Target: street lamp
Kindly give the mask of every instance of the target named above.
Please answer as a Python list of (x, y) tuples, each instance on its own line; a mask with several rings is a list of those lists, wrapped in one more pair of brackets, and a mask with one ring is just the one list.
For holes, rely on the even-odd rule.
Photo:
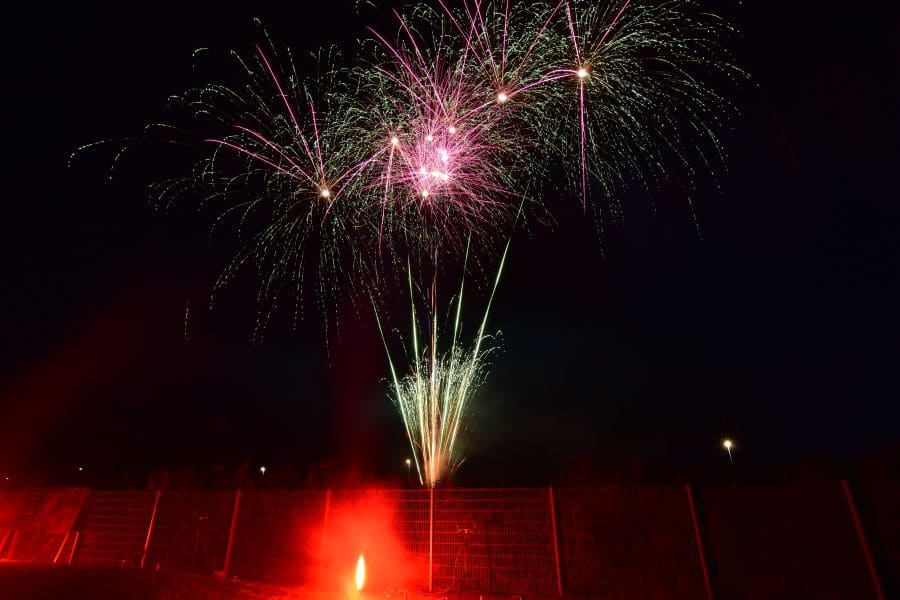
[(728, 454), (729, 460), (732, 469), (733, 471), (734, 467), (732, 452), (732, 448), (735, 446), (732, 440), (728, 438), (723, 440), (722, 445)]

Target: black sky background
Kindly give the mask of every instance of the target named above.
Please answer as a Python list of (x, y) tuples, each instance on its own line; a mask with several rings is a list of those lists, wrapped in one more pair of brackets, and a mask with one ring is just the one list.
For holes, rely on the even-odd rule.
[[(626, 199), (626, 223), (599, 240), (577, 201), (553, 203), (557, 225), (516, 239), (491, 319), (503, 339), (465, 442), (469, 457), (459, 482), (484, 485), (562, 481), (593, 463), (595, 471), (627, 471), (636, 461), (667, 473), (713, 473), (724, 466), (719, 440), (732, 435), (741, 468), (773, 471), (796, 462), (840, 463), (871, 455), (896, 456), (900, 349), (900, 209), (896, 187), (900, 136), (900, 30), (895, 10), (869, 6), (864, 14), (850, 15), (803, 3), (752, 2), (725, 7), (742, 33), (735, 50), (754, 81), (737, 94), (744, 115), (722, 137), (731, 156), (717, 192), (711, 178), (693, 195), (695, 218), (685, 197), (670, 190)], [(109, 151), (85, 154), (69, 169), (67, 157), (80, 144), (138, 134), (144, 123), (163, 116), (167, 96), (198, 83), (190, 55), (196, 47), (251, 49), (260, 36), (250, 19), (260, 17), (276, 41), (302, 51), (356, 39), (373, 11), (337, 1), (313, 10), (302, 3), (257, 3), (230, 8), (168, 2), (126, 7), (21, 5), (8, 15), (4, 37), (3, 154), (0, 327), (0, 473), (22, 480), (70, 481), (82, 464), (104, 485), (138, 479), (160, 465), (294, 464), (300, 473), (325, 460), (333, 471), (369, 477), (405, 477), (406, 440), (386, 394), (387, 365), (372, 319), (341, 305), (341, 332), (328, 343), (315, 314), (290, 333), (277, 318), (259, 345), (249, 342), (255, 308), (249, 279), (224, 295), (215, 313), (205, 312), (210, 281), (234, 246), (205, 244), (205, 229), (185, 211), (165, 216), (151, 210), (141, 186), (155, 177), (154, 164), (130, 165), (110, 184), (105, 182)]]

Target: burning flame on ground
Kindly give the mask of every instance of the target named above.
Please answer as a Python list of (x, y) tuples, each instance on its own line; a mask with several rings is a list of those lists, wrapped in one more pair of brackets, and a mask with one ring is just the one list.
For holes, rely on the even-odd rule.
[(365, 561), (364, 556), (361, 554), (358, 559), (356, 566), (355, 574), (355, 578), (356, 590), (361, 591), (364, 585), (366, 572)]

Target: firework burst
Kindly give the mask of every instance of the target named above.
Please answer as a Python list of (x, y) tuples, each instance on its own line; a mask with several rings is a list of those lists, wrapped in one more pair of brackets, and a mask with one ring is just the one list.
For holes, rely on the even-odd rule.
[[(531, 220), (557, 200), (547, 189), (565, 190), (586, 208), (610, 206), (614, 221), (622, 218), (621, 193), (631, 185), (648, 189), (674, 179), (690, 188), (698, 168), (709, 171), (723, 156), (717, 132), (735, 109), (716, 88), (744, 76), (727, 53), (728, 25), (690, 0), (558, 0), (514, 3), (509, 0), (437, 0), (394, 13), (396, 29), (392, 35), (371, 29), (359, 55), (367, 57), (348, 68), (326, 69), (326, 75), (309, 81), (299, 75), (289, 54), (279, 57), (272, 43), (245, 54), (231, 53), (239, 74), (237, 82), (208, 84), (181, 96), (180, 103), (213, 134), (201, 137), (209, 151), (190, 177), (155, 185), (156, 196), (165, 202), (196, 191), (220, 212), (216, 224), (235, 223), (247, 244), (221, 276), (215, 288), (226, 284), (247, 264), (260, 270), (259, 325), (265, 324), (284, 288), (293, 290), (298, 314), (305, 273), (313, 267), (318, 299), (327, 312), (342, 285), (373, 300), (381, 298), (386, 265), (405, 266), (412, 295), (415, 265), (423, 265), (439, 254), (468, 262), (469, 255), (497, 257), (502, 240), (508, 240), (522, 209)], [(460, 461), (454, 447), (486, 368), (485, 329), (490, 302), (471, 348), (459, 342), (461, 287), (449, 348), (440, 352), (434, 292), (428, 311), (430, 327), (420, 329), (413, 309), (411, 371), (402, 377), (390, 359), (393, 393), (406, 428), (422, 482), (432, 486), (447, 478)], [(508, 248), (508, 241), (490, 294), (493, 298)]]
[(708, 172), (722, 164), (723, 150), (717, 134), (728, 118), (736, 114), (736, 107), (716, 87), (746, 77), (731, 59), (725, 42), (735, 34), (723, 19), (702, 9), (698, 3), (690, 0), (665, 0), (651, 3), (626, 0), (617, 3), (578, 2), (566, 3), (564, 26), (568, 33), (567, 56), (570, 83), (552, 90), (560, 96), (555, 104), (563, 116), (558, 127), (545, 130), (546, 150), (566, 161), (577, 155), (578, 171), (571, 171), (584, 203), (588, 204), (590, 182), (598, 184), (603, 199), (620, 216), (622, 191), (635, 184), (649, 191), (657, 184), (672, 179), (676, 170), (682, 181), (693, 182), (697, 166)]
[[(186, 108), (195, 122), (214, 134), (191, 140), (212, 149), (188, 177), (161, 181), (150, 189), (157, 203), (165, 208), (186, 195), (200, 195), (203, 205), (218, 213), (210, 232), (232, 227), (242, 239), (242, 247), (216, 280), (214, 291), (227, 286), (245, 267), (255, 267), (260, 275), (257, 332), (266, 324), (285, 290), (293, 296), (298, 317), (305, 273), (313, 271), (317, 297), (327, 312), (341, 284), (353, 284), (354, 277), (340, 277), (348, 262), (359, 275), (366, 269), (358, 260), (369, 223), (353, 201), (353, 191), (360, 175), (377, 156), (361, 157), (345, 150), (346, 130), (337, 99), (321, 91), (336, 87), (334, 71), (317, 81), (306, 81), (299, 76), (289, 53), (283, 60), (270, 42), (266, 48), (258, 46), (248, 55), (230, 52), (233, 80), (228, 84), (207, 84), (174, 98), (176, 104)], [(148, 129), (154, 136), (169, 135), (174, 129), (168, 125), (152, 124)]]
[(371, 29), (358, 54), (367, 57), (348, 68), (330, 68), (336, 62), (329, 54), (317, 79), (301, 77), (290, 54), (277, 52), (271, 41), (245, 54), (231, 53), (238, 75), (227, 83), (211, 83), (184, 94), (179, 101), (210, 134), (201, 138), (211, 150), (189, 177), (156, 185), (153, 192), (166, 203), (189, 192), (221, 211), (216, 223), (236, 224), (246, 245), (217, 281), (217, 290), (251, 262), (261, 272), (260, 323), (265, 323), (283, 289), (291, 290), (299, 301), (305, 272), (313, 268), (319, 301), (327, 308), (343, 284), (372, 297), (384, 263), (405, 264), (407, 256), (462, 256), (466, 239), (474, 241), (476, 255), (494, 252), (508, 236), (517, 207), (524, 202), (529, 219), (541, 218), (552, 203), (538, 200), (549, 185), (568, 187), (584, 206), (611, 206), (614, 219), (621, 215), (620, 193), (632, 184), (647, 188), (671, 178), (677, 167), (680, 181), (690, 183), (698, 165), (706, 169), (722, 156), (716, 133), (733, 108), (715, 85), (740, 76), (723, 43), (731, 35), (728, 25), (690, 0), (635, 0), (523, 2), (468, 0), (453, 4), (440, 0), (435, 5), (419, 4), (394, 14), (397, 29), (391, 35)]

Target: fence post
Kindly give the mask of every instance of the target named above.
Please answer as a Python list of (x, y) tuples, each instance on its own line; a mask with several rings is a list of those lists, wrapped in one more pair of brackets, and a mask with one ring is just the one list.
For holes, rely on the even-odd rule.
[(155, 494), (153, 506), (145, 540), (142, 556), (140, 562), (140, 568), (144, 568), (150, 545), (152, 535), (156, 521), (158, 508), (161, 495), (161, 491), (157, 490)]
[(880, 600), (884, 600), (885, 598), (880, 581), (861, 522), (856, 505), (851, 492), (848, 482), (842, 479), (841, 483), (852, 517), (858, 538), (863, 551), (864, 556), (871, 579), (875, 589), (876, 597)]
[(80, 537), (80, 529), (75, 531), (75, 535), (71, 549), (68, 557), (67, 564), (71, 566), (73, 563), (76, 551)]
[(6, 557), (4, 551), (4, 547), (7, 541), (11, 535), (11, 530), (6, 530), (0, 538), (0, 560), (5, 560)]
[(561, 574), (561, 569), (559, 553), (558, 530), (556, 515), (555, 503), (553, 487), (548, 487), (549, 505), (553, 535), (553, 544), (554, 558), (557, 580), (557, 588), (559, 597), (563, 596), (563, 586)]
[(434, 520), (434, 488), (429, 486), (429, 540), (428, 579), (428, 589), (429, 593), (433, 592), (433, 542)]
[(58, 549), (58, 550), (53, 559), (52, 564), (57, 564), (62, 554), (63, 550), (71, 535), (71, 530), (67, 531)]
[(691, 484), (685, 484), (685, 489), (689, 505), (693, 526), (693, 528), (703, 575), (707, 600), (714, 600), (707, 562), (705, 556), (704, 548), (695, 506), (693, 491)]
[(320, 585), (324, 585), (326, 581), (326, 561), (324, 557), (327, 556), (327, 534), (329, 518), (331, 509), (332, 495), (332, 490), (327, 488), (325, 496), (323, 515), (321, 543), (320, 549), (319, 572), (319, 581)]
[(235, 536), (239, 512), (239, 508), (242, 494), (241, 490), (236, 490), (234, 500), (232, 513), (227, 541), (225, 557), (222, 571), (215, 573), (221, 577), (227, 578), (231, 563)]
[(74, 533), (74, 537), (67, 560), (67, 564), (71, 566), (73, 564), (80, 538), (81, 529), (84, 529), (87, 516), (91, 504), (92, 494), (90, 490), (86, 490), (77, 516), (73, 525)]

